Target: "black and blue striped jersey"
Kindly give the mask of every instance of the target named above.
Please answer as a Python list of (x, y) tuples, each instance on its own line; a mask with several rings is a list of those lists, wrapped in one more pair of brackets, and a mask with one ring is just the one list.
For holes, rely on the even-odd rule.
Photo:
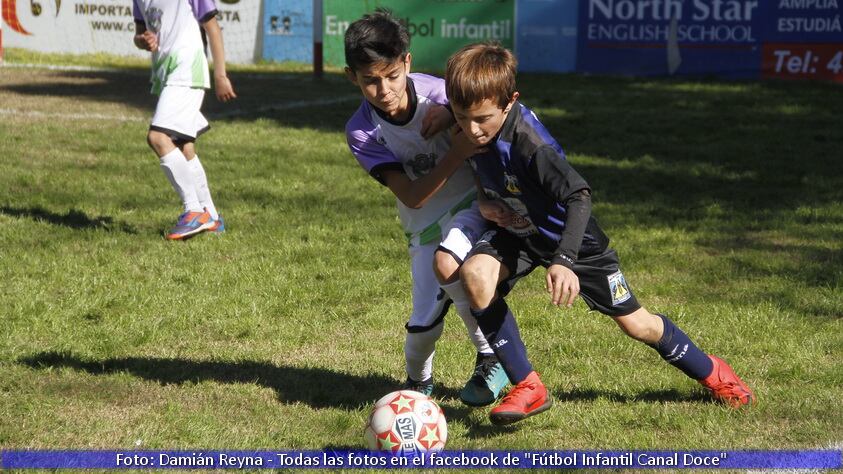
[(537, 118), (534, 113), (521, 103), (516, 102), (505, 120), (499, 133), (487, 152), (472, 158), (472, 163), (487, 198), (504, 201), (518, 216), (506, 230), (523, 239), (529, 248), (542, 257), (570, 267), (578, 256), (597, 254), (608, 246), (608, 239), (590, 214), (590, 186), (569, 164), (561, 147)]

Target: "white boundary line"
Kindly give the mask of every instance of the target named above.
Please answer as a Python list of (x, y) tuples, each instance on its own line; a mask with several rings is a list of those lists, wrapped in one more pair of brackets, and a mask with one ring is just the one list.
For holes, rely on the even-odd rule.
[[(222, 119), (254, 115), (258, 115), (262, 113), (289, 110), (317, 106), (332, 105), (360, 99), (355, 95), (348, 95), (335, 98), (325, 99), (294, 101), (262, 106), (255, 109), (236, 109), (221, 113), (208, 115), (212, 119)], [(0, 108), (0, 116), (22, 116), (36, 118), (72, 120), (84, 120), (88, 119), (95, 120), (124, 122), (149, 121), (151, 117), (146, 117), (123, 115), (115, 115), (91, 113), (67, 113), (34, 111), (28, 110), (6, 109)]]
[[(128, 73), (140, 71), (140, 69), (128, 66), (124, 68), (97, 67), (74, 65), (58, 65), (48, 64), (26, 63), (13, 63), (3, 62), (2, 67), (26, 69), (44, 69), (58, 71), (70, 71), (93, 72), (112, 72)], [(142, 71), (148, 75), (149, 71), (147, 70)]]
[[(76, 65), (63, 65), (31, 63), (18, 63), (0, 62), (0, 70), (4, 67), (22, 69), (44, 69), (52, 71), (91, 72), (97, 72), (127, 74), (131, 74), (149, 76), (150, 72), (148, 67), (140, 67), (129, 65), (122, 67), (99, 67)], [(305, 71), (300, 73), (292, 72), (268, 71), (264, 73), (234, 72), (233, 76), (240, 78), (275, 80), (300, 80), (302, 75), (310, 75)]]
[(118, 121), (122, 122), (133, 121), (146, 121), (149, 119), (144, 117), (121, 115), (114, 115), (90, 113), (70, 113), (46, 112), (27, 110), (5, 109), (0, 109), (0, 116), (21, 116), (37, 118), (55, 119), (78, 120), (92, 119), (110, 121)]

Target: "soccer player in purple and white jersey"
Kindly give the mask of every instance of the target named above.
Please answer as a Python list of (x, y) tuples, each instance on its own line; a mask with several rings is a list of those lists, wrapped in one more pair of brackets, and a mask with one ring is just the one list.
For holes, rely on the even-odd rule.
[(443, 329), (445, 316), (451, 301), (465, 323), (477, 351), (474, 372), (459, 396), (467, 405), (480, 406), (492, 404), (509, 380), (470, 312), (468, 301), (458, 277), (459, 266), (487, 224), (477, 209), (474, 179), (465, 159), (480, 150), (462, 134), (445, 130), (453, 123), (445, 95), (443, 80), (429, 75), (410, 73), (409, 35), (405, 27), (386, 10), (379, 10), (352, 23), (345, 34), (346, 73), (350, 81), (359, 87), (365, 99), (345, 127), (349, 148), (362, 167), (396, 196), (399, 216), (409, 243), (413, 282), (413, 310), (406, 328), (405, 352), (407, 376), (406, 387), (429, 395), (433, 391), (432, 366), (435, 344)]
[(224, 223), (213, 202), (204, 169), (195, 151), (195, 138), (209, 129), (209, 124), (200, 111), (205, 89), (211, 87), (202, 29), (206, 33), (214, 61), (214, 80), (217, 99), (223, 102), (233, 99), (236, 95), (226, 73), (224, 49), (221, 30), (216, 18), (217, 10), (213, 0), (133, 0), (133, 11), (136, 28), (134, 43), (138, 48), (152, 52), (152, 94), (160, 95), (147, 137), (148, 143), (159, 158), (161, 168), (175, 190), (182, 199), (184, 210), (175, 226), (165, 237), (171, 240), (185, 239), (204, 231), (224, 232)]

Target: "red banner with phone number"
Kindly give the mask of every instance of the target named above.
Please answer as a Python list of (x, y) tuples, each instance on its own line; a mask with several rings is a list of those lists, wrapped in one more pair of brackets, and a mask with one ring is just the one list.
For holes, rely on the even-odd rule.
[(802, 79), (826, 80), (843, 83), (843, 44), (814, 44), (810, 43), (792, 44), (769, 43), (763, 45), (762, 60), (762, 77), (767, 78)]

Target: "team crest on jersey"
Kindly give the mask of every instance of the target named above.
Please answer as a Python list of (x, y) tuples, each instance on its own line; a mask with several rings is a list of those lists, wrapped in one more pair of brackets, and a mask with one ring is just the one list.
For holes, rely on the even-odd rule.
[(504, 173), (504, 180), (507, 191), (514, 195), (518, 195), (522, 193), (519, 187), (517, 177), (513, 175), (507, 174), (509, 173)]
[(416, 176), (420, 176), (428, 174), (435, 165), (437, 156), (435, 153), (425, 154), (421, 153), (416, 155), (413, 159), (407, 162), (408, 165)]
[(632, 294), (624, 277), (622, 272), (618, 271), (608, 276), (609, 287), (612, 297), (612, 304), (617, 305), (626, 301), (630, 298)]

